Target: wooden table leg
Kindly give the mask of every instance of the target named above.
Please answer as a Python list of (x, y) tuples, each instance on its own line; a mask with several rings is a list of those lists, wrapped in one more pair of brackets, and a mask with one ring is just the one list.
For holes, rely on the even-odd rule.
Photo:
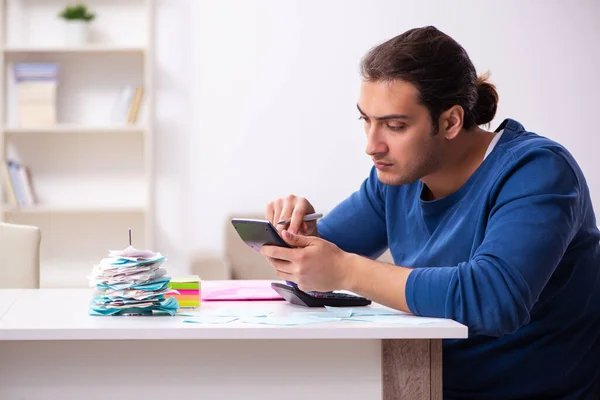
[(403, 399), (412, 400), (442, 400), (443, 396), (442, 385), (442, 339), (409, 339), (405, 340), (393, 339), (384, 339), (382, 343), (382, 368), (383, 400), (399, 400)]

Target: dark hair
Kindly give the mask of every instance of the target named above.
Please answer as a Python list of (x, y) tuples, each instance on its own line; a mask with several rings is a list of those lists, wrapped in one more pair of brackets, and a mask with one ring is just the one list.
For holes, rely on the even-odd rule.
[(371, 49), (364, 57), (361, 63), (361, 74), (366, 81), (390, 81), (398, 79), (414, 84), (420, 94), (420, 102), (428, 108), (433, 122), (436, 128), (440, 114), (454, 105), (460, 105), (464, 111), (463, 127), (468, 130), (475, 125), (483, 125), (491, 122), (497, 110), (498, 96), (495, 86), (486, 81), (490, 75), (486, 74), (478, 78), (474, 66), (463, 47), (449, 36), (432, 26), (428, 26), (409, 30)]

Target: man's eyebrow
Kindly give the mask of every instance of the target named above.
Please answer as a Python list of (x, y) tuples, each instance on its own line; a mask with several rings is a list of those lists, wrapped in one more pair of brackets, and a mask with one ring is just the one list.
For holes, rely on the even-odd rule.
[[(408, 119), (410, 118), (406, 115), (402, 114), (390, 114), (392, 115), (387, 115), (379, 117), (374, 117), (374, 119), (380, 121), (394, 119)], [(366, 115), (361, 109), (357, 103), (357, 107), (359, 111), (362, 115), (366, 116)]]

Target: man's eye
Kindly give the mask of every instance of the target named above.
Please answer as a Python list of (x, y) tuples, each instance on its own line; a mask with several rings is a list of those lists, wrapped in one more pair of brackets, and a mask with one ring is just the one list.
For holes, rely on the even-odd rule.
[(389, 129), (393, 131), (400, 131), (404, 130), (406, 126), (404, 125), (396, 126), (388, 124), (386, 124)]
[(368, 117), (367, 117), (363, 115), (362, 114), (359, 118), (359, 120), (363, 120), (364, 122), (368, 123), (370, 122)]

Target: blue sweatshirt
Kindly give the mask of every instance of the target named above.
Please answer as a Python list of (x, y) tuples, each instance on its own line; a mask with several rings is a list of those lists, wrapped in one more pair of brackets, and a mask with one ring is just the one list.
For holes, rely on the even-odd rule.
[(506, 119), (497, 130), (505, 129), (494, 149), (460, 189), (447, 197), (432, 201), (421, 200), (422, 181), (400, 186), (388, 186), (379, 181), (374, 168), (358, 190), (332, 210), (318, 225), (319, 235), (346, 251), (372, 258), (378, 257), (389, 247), (395, 264), (413, 269), (406, 284), (407, 304), (412, 313), (420, 316), (450, 318), (469, 327), (469, 339), (443, 340), (443, 368), (444, 398), (449, 399), (599, 399), (600, 388), (600, 238), (587, 184), (577, 163), (565, 148), (548, 139), (528, 131), (517, 121)]

